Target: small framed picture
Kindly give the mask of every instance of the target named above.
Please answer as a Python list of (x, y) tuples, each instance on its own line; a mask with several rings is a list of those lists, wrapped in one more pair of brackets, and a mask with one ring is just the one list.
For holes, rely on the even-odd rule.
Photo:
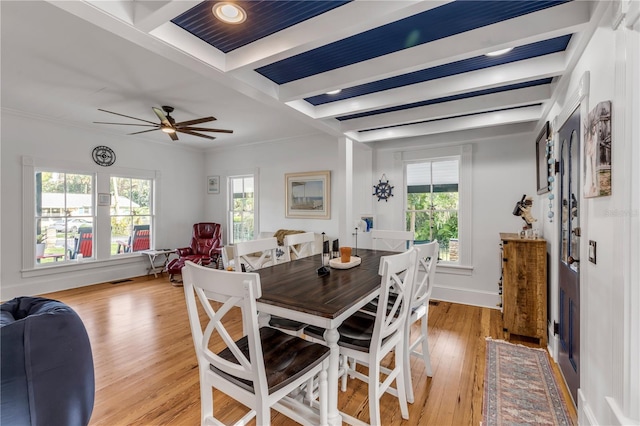
[(207, 193), (210, 194), (219, 194), (220, 192), (220, 176), (215, 175), (217, 176), (208, 176), (207, 179)]
[(111, 194), (107, 193), (99, 193), (98, 196), (98, 206), (110, 206), (111, 204)]

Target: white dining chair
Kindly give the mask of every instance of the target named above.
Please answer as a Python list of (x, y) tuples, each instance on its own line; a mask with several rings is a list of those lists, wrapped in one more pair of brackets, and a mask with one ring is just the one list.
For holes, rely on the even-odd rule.
[(234, 263), (235, 263), (234, 258), (234, 245), (226, 245), (222, 247), (221, 254), (223, 269), (227, 270), (232, 269), (230, 270), (235, 270)]
[[(398, 397), (402, 417), (407, 420), (409, 416), (406, 396), (405, 371), (409, 366), (405, 365), (404, 346), (404, 336), (410, 305), (417, 264), (417, 252), (412, 248), (402, 253), (381, 257), (381, 265), (382, 277), (379, 298), (381, 302), (374, 316), (360, 310), (345, 320), (338, 329), (340, 336), (338, 343), (342, 364), (341, 389), (345, 392), (348, 377), (357, 378), (368, 383), (370, 425), (381, 425), (380, 408), (380, 398), (386, 392)], [(324, 329), (318, 327), (308, 326), (304, 332), (306, 336), (310, 336), (314, 341), (323, 339)], [(393, 369), (384, 368), (381, 364), (382, 359), (395, 350)], [(342, 412), (344, 421), (351, 424), (362, 423), (358, 420)], [(368, 374), (361, 373), (354, 368), (358, 363), (368, 367)], [(392, 297), (393, 301), (387, 310), (388, 302)], [(381, 383), (380, 373), (386, 375)], [(396, 388), (390, 387), (395, 380)], [(396, 295), (392, 296), (392, 287)]]
[[(413, 294), (411, 300), (411, 308), (406, 325), (404, 336), (404, 344), (405, 348), (404, 352), (406, 369), (405, 370), (405, 384), (407, 388), (407, 399), (409, 403), (414, 403), (414, 394), (412, 384), (410, 361), (411, 355), (415, 355), (419, 356), (423, 359), (425, 366), (425, 371), (428, 377), (433, 377), (432, 368), (430, 359), (428, 339), (428, 320), (429, 302), (432, 292), (439, 250), (439, 243), (436, 241), (428, 243), (415, 245), (414, 247), (418, 255), (418, 260)], [(415, 341), (411, 342), (411, 331), (412, 325), (420, 320), (420, 335)], [(418, 352), (416, 349), (421, 343), (422, 352)]]
[(374, 250), (385, 250), (403, 252), (407, 250), (413, 246), (415, 232), (411, 231), (401, 231), (389, 230), (371, 229), (371, 236)]
[(305, 232), (307, 233), (292, 234), (286, 235), (283, 240), (285, 261), (288, 261), (302, 258), (310, 256), (314, 254), (315, 234), (312, 232)]
[[(304, 425), (327, 424), (327, 373), (329, 348), (281, 332), (269, 327), (259, 328), (256, 301), (261, 295), (260, 276), (256, 273), (246, 273), (217, 270), (187, 262), (183, 271), (183, 282), (190, 325), (199, 368), (201, 403), (201, 424), (224, 424), (215, 417), (213, 401), (213, 389), (219, 390), (248, 407), (250, 411), (236, 424), (245, 424), (254, 417), (257, 425), (271, 425), (271, 407)], [(319, 396), (313, 408), (286, 396), (305, 387), (317, 377)], [(237, 313), (236, 306), (241, 306), (243, 327), (246, 331), (245, 335), (236, 340), (232, 335), (240, 335), (239, 331), (227, 328), (227, 324), (238, 323), (232, 319)], [(207, 316), (203, 329), (200, 319), (198, 304)], [(221, 348), (216, 352), (211, 351), (211, 347)]]
[(275, 237), (265, 238), (234, 243), (234, 267), (236, 271), (242, 271), (243, 264), (246, 272), (258, 270), (266, 266), (270, 266), (279, 262), (276, 252), (278, 248), (277, 240)]

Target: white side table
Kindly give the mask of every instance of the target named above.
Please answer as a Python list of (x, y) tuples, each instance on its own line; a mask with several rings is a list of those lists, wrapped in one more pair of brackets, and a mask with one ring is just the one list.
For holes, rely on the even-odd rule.
[[(148, 256), (150, 265), (148, 269), (147, 275), (153, 273), (156, 278), (158, 277), (158, 272), (162, 273), (166, 266), (168, 262), (169, 258), (171, 254), (177, 251), (174, 249), (163, 249), (159, 250), (145, 250), (140, 252)], [(156, 258), (160, 257), (162, 264), (156, 264)], [(164, 256), (164, 258), (161, 257)]]

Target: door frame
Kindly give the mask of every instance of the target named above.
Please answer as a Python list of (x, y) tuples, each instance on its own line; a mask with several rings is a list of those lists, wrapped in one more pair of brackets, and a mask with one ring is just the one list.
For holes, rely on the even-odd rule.
[[(559, 323), (559, 302), (558, 298), (559, 288), (559, 266), (557, 261), (560, 255), (560, 235), (557, 223), (560, 219), (559, 184), (558, 180), (559, 176), (556, 172), (552, 193), (554, 197), (553, 203), (554, 221), (548, 229), (551, 236), (548, 240), (548, 250), (550, 254), (550, 290), (548, 295), (551, 299), (548, 329), (549, 341), (549, 350), (554, 360), (558, 362), (560, 340), (558, 335), (554, 334), (554, 323)], [(575, 91), (567, 99), (561, 111), (552, 121), (554, 159), (560, 159), (560, 143), (558, 131), (571, 116), (579, 106), (582, 122), (588, 115), (590, 77), (589, 71), (585, 71), (582, 76)], [(588, 225), (587, 221), (588, 215), (588, 203), (584, 202), (584, 196), (580, 187), (580, 227), (583, 232), (580, 241), (580, 259), (588, 259), (587, 236)], [(580, 353), (585, 353), (588, 346), (587, 337), (582, 326), (580, 332)], [(580, 291), (580, 318), (585, 318), (584, 309), (586, 305), (585, 298), (586, 292)], [(584, 126), (581, 121), (580, 128), (580, 143), (579, 152), (584, 153)], [(586, 274), (580, 274), (580, 284), (582, 288), (588, 285), (588, 278)], [(578, 172), (582, 177), (582, 164)], [(583, 384), (582, 370), (580, 380)]]

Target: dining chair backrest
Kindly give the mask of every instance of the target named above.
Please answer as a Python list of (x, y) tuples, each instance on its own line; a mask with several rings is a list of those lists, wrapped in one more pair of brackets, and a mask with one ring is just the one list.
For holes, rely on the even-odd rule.
[[(303, 406), (301, 402), (281, 401), (303, 385), (318, 385), (319, 401), (311, 401), (313, 408), (304, 406), (305, 414), (316, 414), (316, 418), (308, 424), (327, 424), (328, 403), (327, 398), (327, 368), (330, 349), (323, 345), (312, 343), (298, 337), (294, 337), (267, 326), (260, 327), (258, 321), (257, 299), (262, 296), (260, 277), (256, 272), (238, 272), (218, 270), (186, 261), (182, 271), (185, 296), (189, 321), (198, 363), (200, 384), (201, 424), (224, 425), (216, 416), (213, 389), (218, 389), (250, 410), (235, 424), (247, 424), (254, 416), (256, 425), (270, 426), (272, 408), (297, 419), (302, 418), (293, 405)], [(226, 411), (224, 405), (217, 410), (224, 415)], [(239, 314), (242, 320), (241, 325), (237, 318)]]
[(284, 256), (286, 261), (293, 259), (297, 259), (310, 256), (314, 254), (315, 234), (312, 232), (305, 232), (307, 233), (291, 234), (284, 236)]
[[(224, 271), (206, 267), (187, 261), (182, 272), (184, 289), (189, 320), (197, 358), (200, 368), (208, 369), (213, 367), (223, 374), (252, 382), (254, 391), (257, 397), (268, 396), (268, 388), (264, 365), (263, 354), (259, 332), (256, 301), (261, 295), (260, 279), (258, 273), (241, 273)], [(226, 324), (237, 324), (237, 320), (231, 320), (235, 313), (234, 307), (241, 307), (242, 323), (249, 348), (249, 360), (243, 353), (232, 336), (238, 332), (227, 329)], [(200, 321), (198, 306), (199, 304), (207, 316), (204, 329)], [(220, 352), (230, 353), (234, 361), (223, 358)], [(221, 349), (217, 354), (210, 350), (211, 346)], [(221, 303), (217, 308), (210, 301)]]
[(432, 292), (439, 250), (439, 244), (436, 240), (426, 244), (418, 244), (414, 246), (418, 254), (418, 262), (416, 270), (416, 275), (412, 300), (412, 308), (428, 303)]
[[(385, 339), (395, 333), (402, 333), (411, 308), (411, 299), (415, 277), (415, 272), (417, 265), (417, 251), (412, 248), (396, 255), (384, 256), (380, 259), (382, 276), (378, 307), (373, 332), (370, 351), (380, 350)], [(393, 290), (394, 295), (390, 296)]]
[(276, 236), (268, 238), (239, 242), (234, 245), (234, 265), (237, 272), (242, 270), (241, 264), (244, 264), (246, 271), (254, 271), (278, 263), (277, 252), (278, 246)]
[(387, 230), (371, 229), (371, 236), (373, 244), (373, 248), (377, 250), (385, 250), (403, 252), (407, 250), (413, 246), (414, 236), (414, 231), (403, 231)]

